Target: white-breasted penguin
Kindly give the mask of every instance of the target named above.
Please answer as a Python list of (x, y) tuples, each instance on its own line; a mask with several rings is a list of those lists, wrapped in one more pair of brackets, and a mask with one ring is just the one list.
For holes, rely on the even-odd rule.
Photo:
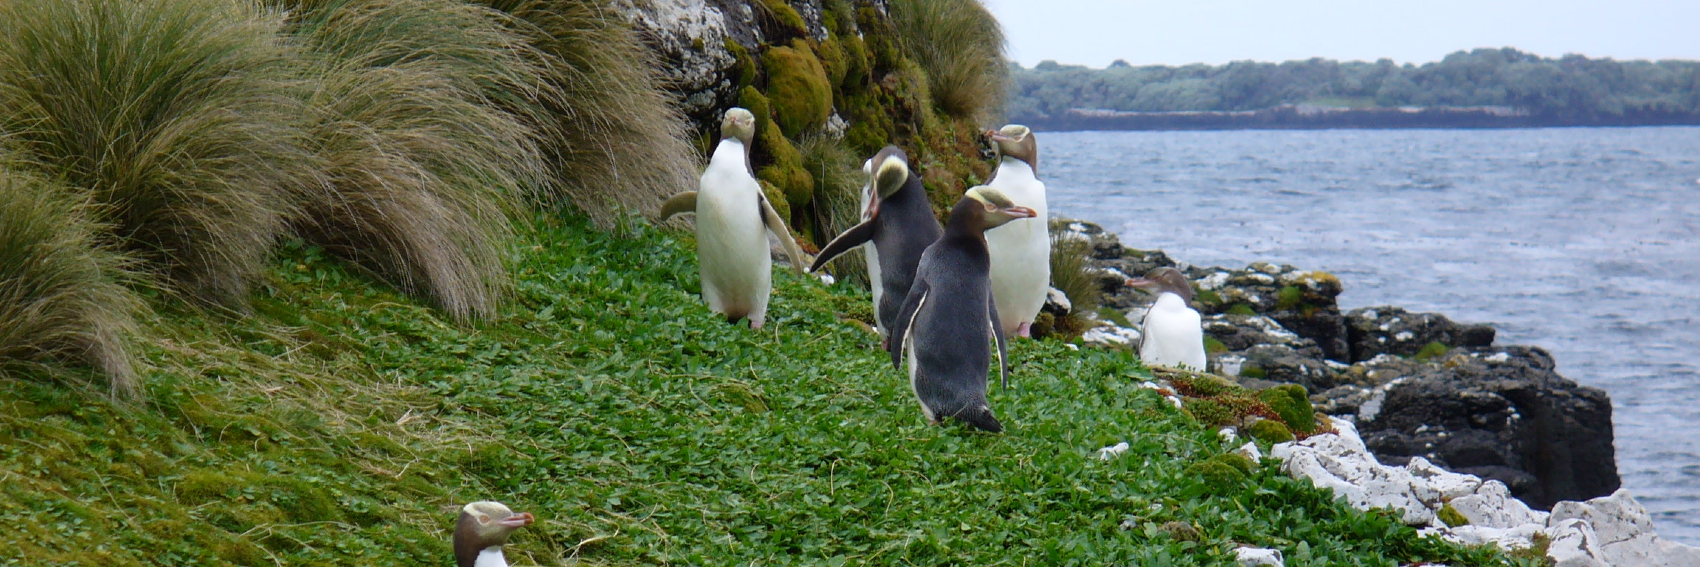
[(793, 268), (802, 273), (808, 261), (781, 218), (768, 201), (755, 177), (749, 162), (749, 151), (755, 135), (755, 116), (746, 109), (732, 108), (725, 112), (722, 123), (722, 137), (700, 179), (699, 190), (679, 193), (666, 201), (659, 216), (664, 220), (678, 213), (695, 212), (699, 267), (703, 299), (713, 311), (725, 315), (730, 323), (746, 317), (752, 328), (760, 328), (764, 320), (771, 290), (772, 264), (767, 233), (772, 232), (783, 246)]
[(502, 503), (491, 501), (476, 501), (464, 506), (459, 516), (453, 537), (453, 547), (458, 567), (509, 567), (501, 550), (511, 533), (520, 528), (532, 524), (535, 518), (529, 513), (515, 513)]
[(867, 266), (878, 327), (882, 335), (889, 331), (905, 296), (912, 285), (916, 269), (926, 248), (938, 239), (944, 232), (933, 213), (920, 177), (909, 168), (906, 153), (896, 146), (887, 146), (868, 162), (872, 175), (864, 193), (863, 221), (836, 237), (820, 251), (809, 271), (816, 271), (841, 254), (860, 246), (867, 252)]
[(1144, 317), (1141, 327), (1142, 332), (1139, 355), (1147, 366), (1162, 366), (1202, 371), (1206, 369), (1207, 360), (1200, 314), (1189, 306), (1194, 291), (1183, 273), (1173, 267), (1160, 267), (1151, 271), (1143, 278), (1130, 280), (1128, 284), (1156, 294), (1157, 298)]
[(988, 432), (1001, 432), (1002, 427), (989, 408), (987, 397), (987, 374), (990, 362), (989, 340), (997, 344), (1002, 382), (1007, 387), (1008, 362), (1006, 336), (999, 323), (998, 308), (992, 297), (989, 276), (991, 261), (987, 250), (986, 231), (1015, 220), (1037, 216), (1035, 210), (1017, 205), (993, 188), (981, 186), (970, 189), (951, 211), (943, 236), (925, 250), (914, 281), (891, 330), (888, 348), (894, 366), (901, 368), (906, 351), (911, 385), (926, 418), (934, 424), (949, 416)]
[(1002, 319), (1001, 323), (1006, 333), (1024, 337), (1030, 337), (1030, 325), (1045, 303), (1050, 285), (1050, 246), (1045, 185), (1037, 176), (1037, 144), (1035, 135), (1027, 126), (1007, 125), (1000, 129), (986, 132), (999, 156), (999, 164), (987, 186), (997, 190), (1012, 201), (1035, 210), (1037, 217), (1012, 221), (1000, 228), (987, 232), (986, 237), (991, 255), (991, 285)]

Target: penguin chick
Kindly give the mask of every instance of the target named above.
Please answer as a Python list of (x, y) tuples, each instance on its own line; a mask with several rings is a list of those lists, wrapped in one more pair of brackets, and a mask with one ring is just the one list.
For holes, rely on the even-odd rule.
[(723, 314), (730, 323), (746, 317), (753, 329), (763, 325), (771, 291), (771, 258), (767, 237), (769, 231), (781, 242), (793, 268), (802, 273), (807, 260), (781, 218), (768, 201), (754, 175), (749, 162), (750, 145), (755, 135), (755, 116), (743, 108), (732, 108), (725, 113), (722, 123), (722, 138), (700, 180), (699, 190), (680, 193), (667, 200), (659, 213), (663, 220), (684, 212), (695, 212), (699, 267), (703, 299), (713, 311)]
[(502, 503), (491, 501), (478, 501), (467, 504), (461, 511), (453, 537), (453, 547), (458, 567), (508, 567), (502, 549), (512, 532), (535, 521), (531, 513), (515, 513)]
[(997, 344), (1002, 382), (1007, 387), (1007, 342), (989, 284), (990, 261), (985, 232), (1017, 219), (1034, 218), (1036, 211), (1015, 204), (997, 190), (982, 186), (970, 189), (952, 209), (942, 237), (924, 251), (915, 279), (891, 330), (888, 348), (894, 367), (901, 368), (906, 353), (912, 389), (926, 418), (934, 424), (949, 416), (989, 432), (1002, 432), (1002, 427), (987, 403), (987, 374), (990, 361), (988, 338)]
[(876, 315), (876, 323), (882, 335), (890, 329), (905, 296), (912, 285), (915, 272), (924, 251), (944, 233), (933, 213), (920, 177), (909, 169), (905, 152), (896, 146), (887, 146), (868, 161), (867, 168), (872, 175), (863, 195), (863, 222), (837, 236), (823, 248), (810, 268), (811, 272), (820, 270), (824, 265), (845, 252), (860, 247), (867, 251), (867, 267)]
[(991, 257), (991, 282), (993, 294), (1002, 318), (1001, 324), (1006, 333), (1029, 338), (1031, 324), (1045, 303), (1050, 285), (1050, 245), (1045, 184), (1037, 177), (1038, 154), (1036, 136), (1028, 127), (1013, 124), (986, 133), (1000, 158), (998, 166), (987, 186), (998, 191), (1014, 202), (1032, 208), (1036, 214), (1035, 218), (1015, 220), (986, 234)]
[(1145, 364), (1203, 371), (1207, 364), (1200, 314), (1189, 306), (1194, 291), (1183, 273), (1172, 267), (1160, 267), (1149, 272), (1145, 277), (1128, 281), (1130, 285), (1158, 295), (1157, 300), (1147, 312), (1142, 323), (1142, 333), (1139, 354)]

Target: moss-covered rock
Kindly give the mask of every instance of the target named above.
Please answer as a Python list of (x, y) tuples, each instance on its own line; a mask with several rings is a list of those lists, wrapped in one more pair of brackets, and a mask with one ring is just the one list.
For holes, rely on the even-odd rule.
[(1313, 432), (1316, 426), (1315, 414), (1304, 387), (1296, 384), (1286, 384), (1259, 391), (1256, 397), (1262, 401), (1286, 423), (1292, 431), (1304, 433)]
[(790, 218), (791, 210), (785, 192), (777, 187), (766, 179), (758, 178), (758, 182), (767, 198), (777, 214), (784, 218)]
[(764, 27), (772, 38), (781, 39), (788, 37), (800, 37), (808, 35), (808, 27), (806, 22), (798, 12), (785, 0), (757, 0), (758, 11), (764, 15), (763, 21)]
[(1183, 410), (1202, 424), (1213, 427), (1231, 424), (1236, 422), (1239, 418), (1228, 408), (1215, 400), (1196, 398), (1188, 398), (1183, 401)]
[(1290, 429), (1279, 421), (1266, 419), (1255, 422), (1245, 429), (1246, 435), (1258, 441), (1272, 444), (1293, 441), (1295, 437)]
[(764, 54), (763, 63), (768, 79), (767, 94), (781, 129), (787, 137), (796, 138), (804, 132), (824, 125), (830, 116), (832, 109), (832, 91), (826, 71), (805, 42), (794, 39), (790, 46), (772, 47)]
[(1449, 504), (1445, 504), (1437, 513), (1437, 517), (1449, 527), (1457, 527), (1470, 524), (1469, 520), (1456, 509)]
[(1415, 360), (1430, 360), (1444, 356), (1449, 350), (1448, 345), (1438, 341), (1431, 341), (1418, 350), (1412, 357)]
[(728, 38), (724, 40), (724, 48), (734, 57), (734, 64), (729, 71), (736, 79), (736, 86), (740, 91), (755, 83), (759, 72), (759, 68), (747, 49), (732, 39)]
[(1160, 525), (1159, 530), (1167, 535), (1172, 539), (1179, 541), (1183, 541), (1198, 542), (1203, 541), (1203, 534), (1193, 525), (1185, 522), (1175, 521), (1171, 521)]
[(1246, 464), (1248, 460), (1240, 455), (1219, 455), (1187, 467), (1186, 472), (1198, 481), (1208, 492), (1219, 494), (1229, 492), (1243, 484), (1249, 478), (1247, 473), (1255, 467)]
[(816, 46), (815, 53), (828, 79), (829, 88), (840, 86), (849, 70), (846, 54), (843, 47), (837, 37), (830, 36)]
[(748, 110), (756, 117), (756, 129), (758, 141), (758, 147), (752, 150), (765, 154), (765, 149), (759, 147), (760, 137), (763, 132), (773, 130), (772, 108), (769, 99), (753, 86), (746, 86), (740, 90), (739, 106)]

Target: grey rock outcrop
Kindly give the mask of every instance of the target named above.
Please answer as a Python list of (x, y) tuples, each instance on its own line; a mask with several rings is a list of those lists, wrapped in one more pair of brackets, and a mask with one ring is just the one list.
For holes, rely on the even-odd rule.
[(1352, 361), (1365, 361), (1382, 354), (1407, 356), (1417, 354), (1430, 343), (1439, 343), (1451, 347), (1486, 347), (1492, 345), (1496, 332), (1491, 326), (1480, 324), (1469, 325), (1456, 323), (1442, 315), (1430, 313), (1412, 313), (1398, 307), (1382, 306), (1350, 310), (1346, 317)]

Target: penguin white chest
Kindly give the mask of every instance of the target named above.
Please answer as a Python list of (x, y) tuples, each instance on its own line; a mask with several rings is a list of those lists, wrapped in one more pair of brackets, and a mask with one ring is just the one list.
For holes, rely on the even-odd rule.
[(1013, 333), (1019, 324), (1033, 321), (1044, 304), (1050, 284), (1050, 243), (1045, 186), (1026, 163), (1017, 159), (1006, 158), (1000, 166), (990, 186), (1006, 195), (1014, 204), (1031, 208), (1038, 214), (1034, 218), (1018, 219), (985, 233), (990, 260), (990, 283), (1003, 328), (1008, 333)]
[(771, 287), (771, 258), (760, 206), (760, 185), (748, 173), (742, 144), (733, 139), (721, 142), (701, 179), (697, 208), (697, 226), (699, 266), (705, 298), (715, 310), (737, 316), (763, 310)]
[(1200, 314), (1187, 306), (1185, 300), (1172, 292), (1163, 292), (1144, 318), (1140, 357), (1146, 364), (1204, 371), (1207, 363)]
[[(864, 250), (866, 269), (870, 286), (874, 311), (877, 315), (883, 294), (883, 290), (879, 260), (877, 248), (872, 242), (861, 244), (860, 249)], [(873, 187), (869, 186), (863, 190), (857, 210), (861, 211), (861, 221), (865, 222), (871, 218), (868, 209), (872, 199)], [(875, 316), (875, 326), (882, 337), (887, 331)]]
[(475, 560), (474, 567), (510, 567), (506, 561), (504, 555), (500, 546), (483, 549), (477, 556)]

